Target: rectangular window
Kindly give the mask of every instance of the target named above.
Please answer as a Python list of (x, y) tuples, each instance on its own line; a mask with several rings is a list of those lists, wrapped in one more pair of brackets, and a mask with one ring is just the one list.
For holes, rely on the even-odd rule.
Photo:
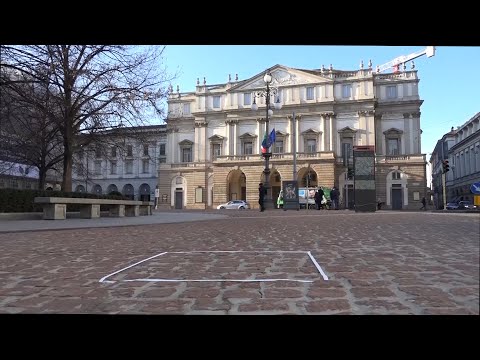
[(116, 175), (117, 173), (117, 162), (116, 160), (112, 160), (111, 162), (110, 160), (110, 174), (112, 175)]
[(190, 103), (184, 103), (183, 106), (183, 114), (186, 115), (190, 115)]
[(386, 96), (388, 99), (392, 99), (397, 98), (397, 86), (395, 85), (391, 85), (393, 86), (387, 86), (386, 89)]
[(314, 98), (314, 87), (307, 87), (306, 90), (306, 100), (313, 100)]
[(116, 157), (117, 155), (116, 147), (111, 147), (111, 157)]
[(164, 156), (166, 155), (166, 144), (160, 144), (159, 155)]
[(133, 149), (132, 145), (127, 145), (127, 155), (128, 157), (132, 157), (133, 155)]
[(199, 188), (195, 188), (195, 202), (198, 203), (202, 203), (203, 201), (203, 188), (201, 187), (197, 187)]
[(149, 147), (148, 145), (144, 145), (143, 148), (143, 154), (144, 156), (148, 156), (149, 152)]
[(96, 146), (95, 151), (95, 157), (97, 158), (101, 158), (102, 156), (102, 150), (100, 146)]
[(244, 142), (243, 147), (243, 153), (244, 155), (248, 155), (253, 154), (253, 143), (251, 142)]
[(276, 142), (275, 140), (274, 153), (280, 154), (284, 152), (283, 144), (283, 140), (277, 140)]
[(31, 189), (32, 188), (32, 184), (30, 182), (26, 182), (25, 185), (25, 189)]
[(213, 99), (213, 108), (220, 108), (220, 96), (214, 96)]
[(133, 172), (133, 160), (126, 160), (125, 163), (125, 173), (128, 174), (132, 174)]
[(166, 159), (164, 156), (163, 158), (159, 158), (159, 161), (157, 162), (162, 163), (166, 163)]
[(187, 162), (191, 162), (192, 160), (192, 150), (189, 146), (188, 148), (183, 148), (182, 151), (182, 162), (186, 163)]
[(77, 176), (82, 177), (85, 175), (84, 172), (84, 167), (83, 163), (78, 163), (77, 166)]
[(347, 84), (342, 86), (342, 98), (351, 98), (352, 90), (352, 86), (351, 84)]
[(101, 161), (95, 161), (94, 163), (94, 167), (95, 175), (101, 175)]
[(244, 93), (244, 105), (251, 105), (251, 93)]
[(17, 188), (19, 187), (18, 182), (17, 180), (13, 179), (11, 181), (11, 187), (16, 189)]
[(341, 154), (343, 160), (346, 161), (352, 156), (352, 154), (353, 138), (344, 138), (342, 139), (341, 148)]
[(212, 144), (212, 160), (214, 160), (219, 156), (221, 156), (221, 144)]
[(307, 139), (307, 147), (306, 152), (309, 153), (315, 153), (316, 151), (316, 140), (314, 139)]
[(148, 159), (144, 159), (142, 162), (142, 173), (149, 173), (149, 161)]
[(395, 138), (396, 139), (387, 139), (387, 154), (390, 155), (399, 155), (399, 139)]

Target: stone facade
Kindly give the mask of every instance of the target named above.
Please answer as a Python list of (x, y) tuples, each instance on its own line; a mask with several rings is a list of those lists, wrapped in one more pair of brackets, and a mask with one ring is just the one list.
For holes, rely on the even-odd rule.
[[(451, 175), (446, 182), (447, 198), (450, 201), (469, 200), (475, 202), (475, 196), (471, 191), (471, 185), (474, 183), (480, 183), (480, 111), (464, 124), (456, 129), (455, 134), (455, 143), (450, 149), (448, 156)], [(480, 194), (477, 195), (476, 205), (480, 205)]]
[[(421, 151), (420, 107), (423, 101), (419, 99), (417, 70), (378, 75), (371, 68), (354, 71), (342, 71), (331, 69), (305, 70), (276, 65), (246, 80), (230, 80), (224, 84), (208, 85), (198, 79), (195, 91), (183, 93), (171, 91), (168, 102), (167, 135), (168, 153), (166, 163), (160, 164), (158, 187), (169, 200), (167, 206), (174, 208), (210, 208), (227, 201), (237, 199), (247, 200), (253, 207), (258, 207), (258, 183), (264, 181), (265, 162), (261, 155), (261, 144), (266, 132), (266, 100), (264, 74), (271, 73), (273, 80), (270, 85), (271, 103), (280, 102), (283, 107), (268, 115), (269, 131), (275, 129), (276, 141), (271, 150), (269, 181), (273, 202), (280, 189), (282, 180), (293, 180), (293, 147), (296, 142), (296, 179), (304, 187), (307, 175), (311, 172), (310, 186), (340, 187), (343, 202), (346, 184), (353, 188), (353, 179), (345, 180), (346, 169), (342, 156), (344, 149), (350, 153), (353, 146), (374, 145), (376, 150), (376, 189), (379, 201), (388, 209), (418, 209), (421, 205), (421, 198), (426, 195), (425, 156)], [(258, 104), (258, 110), (252, 110), (252, 103)]]
[[(108, 194), (113, 191), (117, 191), (136, 200), (154, 201), (155, 193), (159, 174), (158, 169), (160, 163), (166, 161), (167, 155), (166, 132), (166, 125), (153, 125), (151, 126), (133, 127), (114, 132), (106, 131), (101, 135), (101, 140), (91, 143), (82, 150), (75, 154), (72, 175), (72, 190), (80, 192), (87, 192), (99, 194)], [(163, 198), (159, 198), (160, 203)]]

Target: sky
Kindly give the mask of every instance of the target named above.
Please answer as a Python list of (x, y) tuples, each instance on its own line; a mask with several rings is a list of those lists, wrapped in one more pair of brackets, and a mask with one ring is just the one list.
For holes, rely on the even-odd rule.
[[(228, 82), (229, 73), (234, 81), (236, 73), (240, 81), (261, 73), (268, 68), (278, 64), (293, 68), (318, 69), (324, 64), (327, 69), (331, 63), (334, 69), (343, 70), (357, 70), (362, 59), (366, 68), (370, 58), (374, 68), (397, 57), (423, 50), (423, 46), (302, 46), (258, 45), (166, 45), (164, 63), (169, 74), (178, 74), (172, 84), (175, 91), (178, 84), (181, 92), (195, 91), (197, 77), (202, 84), (204, 76), (208, 85)], [(429, 154), (433, 151), (437, 141), (453, 127), (460, 126), (480, 111), (480, 47), (450, 47), (438, 46), (433, 57), (422, 56), (414, 60), (416, 70), (418, 70), (420, 99), (424, 100), (421, 107), (422, 153)], [(406, 69), (410, 69), (409, 62)]]

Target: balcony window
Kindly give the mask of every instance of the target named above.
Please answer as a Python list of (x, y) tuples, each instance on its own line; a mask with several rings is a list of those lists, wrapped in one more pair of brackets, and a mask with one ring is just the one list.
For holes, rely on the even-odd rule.
[(314, 100), (314, 87), (307, 87), (306, 90), (306, 100)]
[(125, 163), (125, 173), (128, 174), (133, 174), (133, 160), (126, 160)]
[(214, 96), (213, 99), (213, 108), (218, 109), (220, 108), (220, 96)]
[(186, 147), (182, 148), (182, 162), (186, 163), (191, 162), (192, 162), (192, 148), (190, 147)]
[(251, 105), (251, 93), (245, 93), (244, 96), (244, 105)]
[(111, 162), (110, 160), (110, 174), (112, 175), (116, 175), (117, 173), (117, 162), (116, 160), (112, 160)]

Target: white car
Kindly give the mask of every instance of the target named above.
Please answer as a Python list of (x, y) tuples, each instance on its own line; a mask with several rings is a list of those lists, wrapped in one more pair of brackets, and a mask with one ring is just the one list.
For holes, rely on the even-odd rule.
[(249, 203), (243, 200), (232, 200), (234, 201), (230, 201), (224, 204), (221, 204), (217, 206), (217, 209), (238, 209), (242, 210), (246, 209), (250, 209), (250, 207)]

